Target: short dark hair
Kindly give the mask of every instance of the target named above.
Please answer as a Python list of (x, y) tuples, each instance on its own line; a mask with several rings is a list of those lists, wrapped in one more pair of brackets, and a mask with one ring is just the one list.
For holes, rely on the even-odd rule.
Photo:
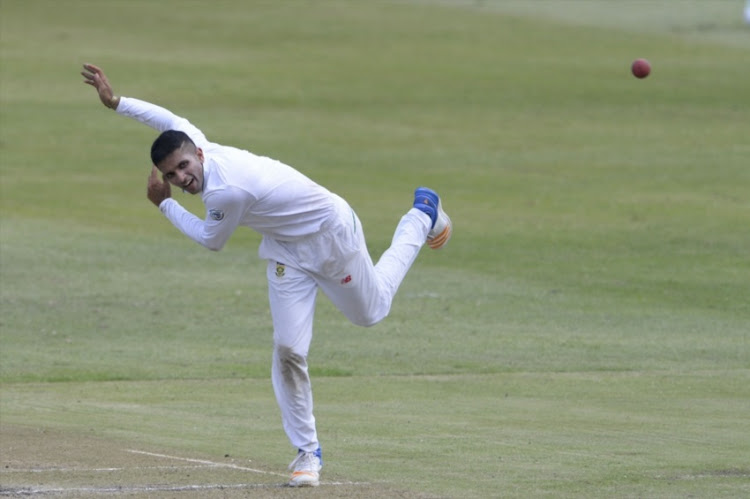
[(160, 163), (173, 152), (181, 147), (185, 142), (195, 145), (194, 143), (186, 133), (176, 130), (168, 130), (161, 133), (153, 143), (151, 149), (151, 159), (154, 165), (158, 165)]

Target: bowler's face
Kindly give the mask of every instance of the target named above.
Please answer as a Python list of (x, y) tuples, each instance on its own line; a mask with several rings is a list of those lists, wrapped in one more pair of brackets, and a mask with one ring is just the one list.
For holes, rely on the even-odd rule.
[(202, 191), (204, 178), (203, 173), (203, 166), (204, 156), (202, 150), (189, 142), (186, 142), (178, 149), (174, 151), (156, 166), (162, 173), (166, 181), (188, 193), (192, 194), (196, 194)]

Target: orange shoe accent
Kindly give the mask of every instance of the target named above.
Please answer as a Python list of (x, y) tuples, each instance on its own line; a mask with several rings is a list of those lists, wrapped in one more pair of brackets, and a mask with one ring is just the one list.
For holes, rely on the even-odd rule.
[(452, 230), (449, 224), (442, 232), (433, 238), (428, 239), (428, 244), (431, 249), (439, 249), (443, 247), (447, 243), (450, 238), (452, 234)]
[(290, 486), (319, 486), (319, 474), (314, 472), (308, 471), (296, 471), (292, 474), (290, 482)]
[(314, 477), (318, 474), (316, 473), (305, 471), (297, 471), (292, 474), (292, 478), (299, 476), (309, 476)]

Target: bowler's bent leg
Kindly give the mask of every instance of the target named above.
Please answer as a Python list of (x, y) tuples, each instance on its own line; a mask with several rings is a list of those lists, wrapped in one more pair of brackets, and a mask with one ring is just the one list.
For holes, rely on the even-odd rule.
[(429, 217), (419, 210), (412, 208), (401, 219), (396, 229), (390, 246), (383, 254), (375, 266), (368, 252), (363, 231), (358, 219), (354, 220), (356, 234), (359, 239), (359, 251), (351, 257), (346, 265), (344, 274), (332, 280), (318, 275), (318, 284), (341, 312), (354, 324), (362, 326), (371, 326), (381, 321), (388, 315), (394, 298), (399, 287), (426, 241), (431, 225)]

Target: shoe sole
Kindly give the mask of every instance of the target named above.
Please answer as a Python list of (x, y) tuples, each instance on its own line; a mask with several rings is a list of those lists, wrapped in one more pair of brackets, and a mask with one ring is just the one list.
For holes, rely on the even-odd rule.
[(319, 482), (305, 482), (301, 483), (289, 482), (288, 486), (292, 488), (316, 487), (320, 486), (319, 485)]
[(440, 202), (438, 205), (438, 219), (443, 219), (447, 222), (445, 228), (440, 233), (433, 237), (428, 237), (427, 242), (431, 249), (441, 249), (450, 239), (452, 235), (452, 223), (450, 218), (442, 209)]
[(451, 237), (452, 233), (452, 229), (450, 223), (440, 234), (431, 239), (428, 239), (428, 244), (430, 248), (435, 250), (440, 249), (448, 242)]

